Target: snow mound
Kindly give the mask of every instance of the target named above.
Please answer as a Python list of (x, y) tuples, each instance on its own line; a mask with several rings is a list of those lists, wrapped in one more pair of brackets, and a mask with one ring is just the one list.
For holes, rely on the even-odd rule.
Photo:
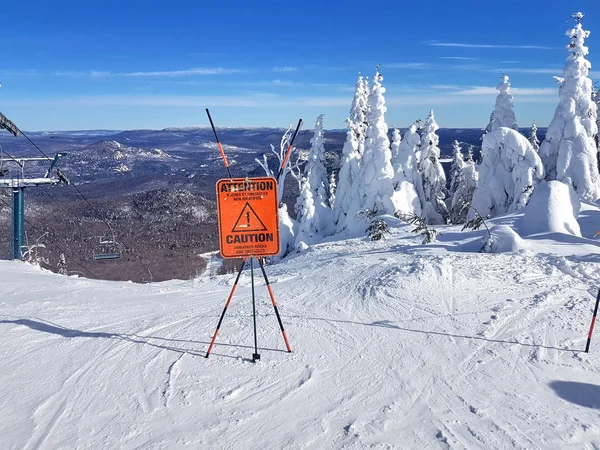
[(487, 253), (495, 253), (516, 252), (528, 248), (526, 243), (509, 225), (495, 225), (490, 230), (490, 235), (484, 238), (484, 246), (483, 251)]
[(539, 233), (554, 232), (569, 234), (581, 237), (581, 232), (577, 219), (581, 206), (577, 193), (570, 186), (558, 181), (548, 181), (550, 182), (538, 184), (528, 204), (524, 209), (524, 215), (517, 224), (519, 232), (525, 236)]

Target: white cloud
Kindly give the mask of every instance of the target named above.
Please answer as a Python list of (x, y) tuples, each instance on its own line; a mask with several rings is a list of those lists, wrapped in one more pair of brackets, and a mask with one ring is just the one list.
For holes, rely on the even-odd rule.
[(439, 59), (443, 59), (458, 60), (475, 60), (478, 58), (471, 57), (453, 56), (441, 56), (443, 57), (439, 57)]
[(345, 97), (319, 97), (313, 96), (291, 97), (285, 97), (267, 93), (252, 93), (247, 95), (231, 96), (196, 96), (174, 95), (159, 96), (127, 95), (79, 96), (39, 99), (20, 99), (13, 104), (10, 100), (2, 103), (8, 106), (45, 107), (62, 106), (82, 108), (97, 107), (136, 107), (140, 106), (173, 107), (253, 107), (261, 108), (268, 107), (299, 107), (303, 106), (316, 107), (349, 107), (351, 99)]
[(180, 70), (166, 71), (151, 71), (129, 72), (124, 72), (114, 73), (114, 75), (130, 77), (176, 77), (200, 75), (211, 75), (230, 74), (243, 72), (243, 70), (219, 68), (192, 68)]
[(283, 67), (276, 67), (275, 66), (274, 71), (279, 72), (295, 72), (299, 69), (296, 67), (289, 66), (285, 66)]
[(431, 68), (431, 64), (427, 63), (415, 62), (410, 62), (406, 63), (390, 63), (381, 65), (382, 70), (385, 70), (386, 68), (397, 69), (426, 69)]
[(489, 49), (493, 48), (504, 49), (539, 49), (554, 50), (559, 48), (554, 47), (535, 45), (517, 45), (495, 44), (486, 44), (464, 43), (445, 42), (429, 41), (428, 41), (422, 43), (431, 46), (447, 47), (462, 48), (476, 48)]
[[(557, 93), (557, 89), (553, 88), (512, 88), (511, 91), (515, 96), (551, 96), (556, 99)], [(486, 86), (475, 86), (456, 91), (450, 93), (450, 95), (462, 96), (485, 95), (496, 95), (499, 93), (495, 88)]]

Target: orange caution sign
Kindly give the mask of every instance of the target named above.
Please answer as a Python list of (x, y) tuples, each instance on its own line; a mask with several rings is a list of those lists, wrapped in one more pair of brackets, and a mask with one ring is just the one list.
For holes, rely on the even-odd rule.
[(276, 179), (268, 176), (263, 178), (245, 178), (223, 179), (219, 180), (216, 185), (220, 247), (220, 253), (225, 258), (233, 258), (251, 256), (270, 256), (277, 255), (280, 251), (277, 184)]

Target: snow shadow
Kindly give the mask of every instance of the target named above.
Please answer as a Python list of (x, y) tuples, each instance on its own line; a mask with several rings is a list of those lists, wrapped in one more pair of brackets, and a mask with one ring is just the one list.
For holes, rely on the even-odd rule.
[[(330, 322), (342, 323), (365, 326), (386, 328), (401, 331), (419, 334), (464, 339), (484, 341), (492, 343), (496, 343), (518, 345), (524, 347), (541, 348), (565, 352), (577, 353), (581, 350), (576, 350), (522, 342), (515, 340), (508, 340), (492, 339), (479, 335), (472, 336), (449, 333), (440, 331), (424, 330), (413, 328), (409, 328), (401, 326), (389, 320), (381, 320), (368, 323), (364, 322), (316, 317), (292, 316), (286, 316), (290, 318), (301, 318), (307, 320)], [(443, 316), (434, 316), (438, 318)]]
[[(13, 320), (0, 320), (0, 324), (8, 324), (25, 326), (36, 331), (57, 335), (66, 338), (90, 338), (113, 339), (122, 340), (137, 344), (147, 345), (152, 347), (180, 353), (186, 353), (195, 356), (205, 356), (205, 350), (188, 349), (176, 346), (179, 343), (192, 345), (196, 344), (208, 347), (211, 342), (169, 338), (154, 336), (143, 336), (135, 334), (125, 334), (105, 332), (91, 332), (63, 327), (52, 323), (28, 319), (17, 319)], [(214, 347), (234, 347), (242, 349), (249, 349), (254, 350), (254, 346), (220, 343), (216, 342)], [(223, 354), (211, 352), (211, 356), (219, 356), (237, 359), (237, 356)], [(287, 352), (282, 349), (263, 348), (259, 347), (261, 351)], [(163, 343), (151, 342), (153, 341), (158, 341)], [(168, 343), (175, 343), (171, 345)]]
[(549, 386), (555, 391), (556, 395), (565, 400), (583, 407), (596, 409), (600, 409), (600, 386), (592, 384), (577, 382), (556, 380), (549, 383)]

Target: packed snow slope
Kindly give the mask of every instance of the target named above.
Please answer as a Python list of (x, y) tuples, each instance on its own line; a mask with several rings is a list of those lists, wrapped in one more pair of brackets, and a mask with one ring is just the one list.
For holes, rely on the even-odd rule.
[[(441, 234), (437, 243), (423, 245), (407, 225), (394, 226), (385, 240), (374, 242), (361, 238), (327, 242), (266, 267), (293, 351), (287, 353), (264, 283), (256, 270), (260, 362), (252, 363), (253, 344), (250, 270), (244, 270), (210, 358), (204, 356), (236, 274), (143, 285), (59, 276), (19, 262), (0, 261), (0, 362), (0, 447), (4, 449), (180, 449), (301, 449), (361, 448), (436, 449), (590, 449), (600, 447), (600, 335), (592, 344), (590, 354), (583, 353), (600, 277), (600, 243), (591, 238), (600, 227), (600, 209), (585, 203), (579, 216), (582, 237), (556, 233), (526, 236), (515, 253), (478, 254), (485, 231), (460, 232), (460, 227), (437, 227)], [(520, 216), (516, 214), (492, 221), (497, 225), (515, 226)]]

